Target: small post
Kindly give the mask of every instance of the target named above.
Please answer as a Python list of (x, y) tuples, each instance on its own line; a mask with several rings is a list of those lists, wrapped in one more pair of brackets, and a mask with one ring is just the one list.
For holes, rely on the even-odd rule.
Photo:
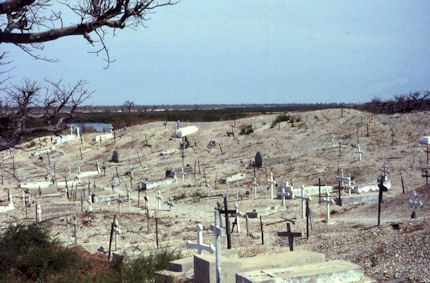
[(112, 243), (114, 230), (116, 227), (115, 228), (116, 222), (116, 216), (115, 214), (112, 222), (111, 225), (110, 238), (109, 243), (108, 258), (108, 262), (110, 259), (111, 251), (111, 247)]
[(83, 159), (82, 148), (80, 146), (80, 155), (82, 161)]
[(159, 244), (158, 233), (158, 219), (156, 216), (155, 220), (156, 228), (156, 243), (157, 249), (159, 248)]
[(401, 179), (402, 189), (403, 195), (405, 193), (404, 186), (403, 176), (401, 176)]
[(249, 215), (245, 214), (246, 226), (246, 230), (248, 238), (250, 234), (249, 232), (249, 229), (248, 216)]

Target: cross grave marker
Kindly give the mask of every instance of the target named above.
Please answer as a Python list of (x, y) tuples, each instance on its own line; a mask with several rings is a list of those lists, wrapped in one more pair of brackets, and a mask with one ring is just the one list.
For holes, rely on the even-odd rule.
[(218, 226), (219, 212), (218, 210), (214, 210), (214, 225), (210, 224), (210, 228), (214, 233), (215, 237), (215, 241), (216, 261), (216, 283), (220, 283), (221, 265), (221, 261), (220, 263), (221, 257), (221, 248), (220, 237), (225, 235), (223, 234), (225, 234), (223, 229)]
[(275, 184), (276, 186), (276, 182), (273, 177), (273, 173), (271, 171), (270, 175), (270, 179), (267, 180), (269, 183), (271, 194), (271, 200), (273, 200), (273, 188)]
[(169, 196), (167, 204), (169, 207), (169, 211), (171, 211), (171, 209), (174, 205), (173, 201), (171, 196)]
[(362, 156), (364, 153), (362, 150), (361, 152), (360, 145), (359, 143), (357, 146), (357, 151), (354, 153), (358, 154), (360, 162), (362, 160)]
[(331, 198), (330, 200), (330, 196), (329, 192), (326, 192), (326, 197), (321, 201), (324, 203), (326, 203), (326, 223), (328, 223), (330, 219), (330, 205), (335, 203), (334, 202)]
[(287, 231), (285, 232), (278, 232), (277, 235), (281, 237), (288, 237), (288, 239), (290, 251), (293, 251), (294, 249), (294, 238), (296, 237), (300, 237), (302, 236), (301, 232), (292, 232), (290, 227), (290, 223), (286, 223), (287, 229)]
[(203, 242), (203, 233), (202, 235), (203, 228), (201, 224), (197, 224), (196, 226), (197, 236), (197, 243), (193, 243), (189, 241), (186, 242), (186, 247), (189, 249), (196, 249), (198, 250), (198, 254), (202, 254), (203, 249), (204, 250), (212, 253), (216, 250), (212, 244), (210, 245), (205, 245)]
[(413, 207), (413, 211), (411, 215), (411, 218), (416, 218), (417, 216), (417, 209), (422, 208), (423, 206), (422, 202), (417, 200), (417, 193), (414, 191), (411, 196), (411, 200), (409, 200), (408, 204), (412, 209)]
[(160, 191), (158, 191), (156, 196), (157, 202), (157, 206), (159, 211), (160, 209), (160, 203), (162, 199), (162, 196)]
[(302, 184), (301, 189), (301, 195), (299, 196), (294, 196), (294, 198), (301, 199), (301, 205), (302, 219), (305, 219), (306, 211), (305, 203), (308, 199), (309, 202), (311, 199), (311, 197), (310, 196), (306, 197), (304, 195), (304, 187)]

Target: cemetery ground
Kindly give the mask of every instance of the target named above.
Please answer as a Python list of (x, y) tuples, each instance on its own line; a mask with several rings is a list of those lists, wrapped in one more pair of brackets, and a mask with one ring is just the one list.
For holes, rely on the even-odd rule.
[[(223, 237), (221, 254), (246, 257), (264, 253), (275, 253), (289, 250), (287, 238), (278, 236), (277, 232), (286, 231), (286, 219), (291, 220), (291, 230), (303, 234), (295, 239), (294, 248), (322, 252), (330, 259), (344, 259), (358, 264), (363, 267), (367, 276), (380, 281), (394, 279), (430, 281), (430, 187), (424, 178), (422, 168), (428, 168), (426, 148), (418, 150), (418, 139), (429, 134), (430, 112), (387, 115), (376, 115), (349, 109), (288, 113), (294, 118), (271, 125), (278, 115), (264, 115), (236, 120), (234, 129), (231, 121), (183, 123), (197, 126), (199, 131), (187, 137), (190, 145), (181, 157), (180, 139), (172, 137), (174, 123), (154, 122), (116, 130), (112, 138), (93, 142), (96, 132), (71, 140), (66, 144), (52, 144), (50, 136), (36, 139), (30, 148), (31, 141), (16, 149), (0, 152), (1, 178), (0, 199), (5, 208), (10, 203), (8, 195), (10, 190), (14, 209), (4, 208), (0, 215), (2, 229), (17, 223), (34, 223), (37, 217), (64, 246), (78, 245), (96, 257), (108, 258), (110, 241), (111, 252), (129, 257), (144, 255), (167, 249), (181, 252), (182, 256), (189, 256), (197, 252), (184, 246), (187, 241), (196, 242), (196, 224), (203, 226), (203, 243), (214, 244), (214, 235), (209, 226), (214, 223), (214, 210), (218, 201), (223, 208), (223, 197), (227, 195), (229, 210), (238, 206), (240, 234), (235, 227), (231, 235), (232, 252), (228, 252)], [(287, 181), (297, 189), (321, 183), (333, 187), (330, 197), (334, 200), (338, 195), (340, 169), (355, 182), (353, 186), (375, 185), (385, 163), (388, 168), (391, 185), (381, 205), (381, 223), (378, 227), (378, 202), (339, 206), (335, 204), (330, 205), (330, 220), (326, 222), (326, 203), (319, 204), (319, 195), (312, 195), (310, 203), (314, 224), (307, 239), (306, 220), (302, 216), (301, 199), (287, 199), (283, 208), (275, 186), (272, 200), (269, 181), (271, 171), (278, 187)], [(411, 218), (412, 209), (408, 204), (413, 190), (424, 206), (416, 211), (416, 218)], [(241, 173), (245, 178), (226, 183), (219, 180)], [(251, 166), (258, 151), (262, 154), (262, 167)], [(259, 214), (257, 218), (248, 217), (249, 234), (247, 234), (245, 214), (254, 210)], [(166, 170), (176, 171), (176, 183), (166, 177)], [(249, 129), (250, 124), (253, 131), (245, 135), (238, 135), (241, 128)], [(348, 198), (347, 185), (343, 184), (341, 194), (344, 199)], [(113, 150), (118, 152), (119, 162), (111, 162)], [(147, 190), (138, 192), (143, 183), (147, 183)], [(182, 159), (186, 170), (182, 181)], [(117, 227), (112, 226), (115, 214)], [(174, 206), (168, 206), (169, 196)], [(361, 160), (356, 152), (362, 150)], [(95, 195), (95, 199), (89, 200), (89, 195)], [(234, 223), (235, 217), (230, 217), (230, 223)], [(234, 130), (234, 136), (226, 134)]]

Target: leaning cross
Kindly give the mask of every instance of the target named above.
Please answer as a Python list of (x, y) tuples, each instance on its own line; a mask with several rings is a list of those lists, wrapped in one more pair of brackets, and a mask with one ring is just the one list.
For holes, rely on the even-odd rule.
[(287, 231), (285, 232), (278, 232), (277, 235), (281, 237), (288, 237), (290, 251), (293, 251), (294, 243), (294, 237), (302, 237), (301, 232), (291, 232), (290, 223), (286, 223), (287, 227)]
[(273, 201), (273, 188), (275, 184), (276, 186), (276, 182), (273, 177), (273, 173), (271, 171), (270, 175), (270, 179), (267, 180), (269, 183), (271, 194), (271, 198)]
[(411, 218), (415, 218), (417, 217), (417, 213), (416, 213), (418, 208), (422, 208), (423, 206), (422, 202), (418, 201), (417, 198), (417, 193), (414, 191), (411, 196), (411, 200), (409, 200), (408, 204), (412, 209), (413, 207), (413, 211), (411, 217)]
[(215, 236), (215, 241), (216, 261), (216, 283), (220, 283), (221, 265), (221, 261), (220, 263), (221, 257), (221, 251), (220, 236), (224, 236), (224, 230), (218, 226), (219, 212), (218, 210), (214, 210), (214, 225), (210, 224), (210, 229), (214, 232)]
[(326, 223), (328, 223), (330, 219), (330, 204), (334, 204), (334, 202), (331, 198), (330, 200), (330, 196), (328, 192), (326, 192), (326, 198), (325, 198), (321, 201), (324, 203), (326, 203)]
[(160, 204), (162, 197), (161, 193), (162, 192), (158, 191), (156, 197), (158, 205), (158, 210), (160, 210)]
[(311, 199), (311, 197), (310, 196), (306, 197), (304, 195), (304, 187), (302, 184), (301, 189), (301, 196), (295, 196), (295, 198), (301, 199), (301, 207), (302, 215), (302, 219), (305, 219), (306, 212), (305, 210), (306, 206), (305, 208), (305, 202), (306, 200), (310, 201)]
[(364, 153), (364, 152), (360, 150), (360, 144), (358, 144), (357, 147), (357, 151), (355, 153), (359, 155), (359, 160), (361, 161), (362, 160), (362, 156)]
[(385, 178), (384, 174), (379, 177), (379, 185), (378, 183), (379, 191), (378, 208), (378, 227), (380, 224), (381, 206), (381, 205), (383, 198), (383, 192), (387, 192), (389, 190), (383, 185)]
[(203, 242), (203, 236), (202, 234), (203, 228), (201, 224), (197, 224), (196, 226), (197, 236), (197, 243), (193, 243), (189, 241), (186, 242), (186, 247), (189, 249), (196, 249), (198, 250), (198, 254), (202, 254), (202, 252), (203, 250), (213, 253), (215, 250), (213, 246), (214, 245), (205, 245)]

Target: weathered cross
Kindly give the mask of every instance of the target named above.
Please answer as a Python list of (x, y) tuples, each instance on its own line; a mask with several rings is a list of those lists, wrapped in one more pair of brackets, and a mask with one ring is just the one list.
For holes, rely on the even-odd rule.
[(349, 173), (347, 179), (347, 183), (348, 195), (351, 195), (352, 185), (353, 182), (352, 181), (351, 173)]
[(422, 177), (425, 177), (426, 179), (426, 184), (428, 184), (428, 178), (430, 177), (429, 172), (427, 168), (422, 168)]
[(225, 196), (224, 199), (224, 209), (219, 208), (221, 207), (215, 208), (220, 212), (218, 213), (223, 213), (225, 217), (225, 225), (227, 233), (226, 232), (227, 238), (227, 249), (231, 249), (231, 238), (230, 227), (229, 218), (229, 214), (234, 215), (236, 212), (236, 210), (228, 210), (227, 198)]
[(221, 257), (221, 249), (220, 236), (224, 236), (225, 233), (223, 229), (218, 226), (219, 212), (218, 210), (214, 210), (214, 225), (210, 224), (210, 228), (214, 233), (215, 237), (215, 241), (216, 261), (216, 283), (220, 283), (221, 265), (221, 261), (220, 263)]
[(321, 201), (324, 203), (326, 203), (326, 223), (328, 223), (330, 219), (330, 204), (334, 204), (334, 201), (331, 199), (330, 198), (329, 192), (326, 192), (326, 197)]
[(158, 206), (157, 204), (158, 210), (160, 210), (160, 203), (162, 199), (162, 196), (160, 191), (158, 191), (156, 196), (157, 202)]
[(269, 183), (271, 194), (271, 198), (273, 201), (273, 189), (274, 185), (276, 185), (277, 184), (273, 177), (273, 173), (271, 171), (270, 175), (270, 179), (267, 180)]
[(381, 205), (383, 198), (383, 192), (387, 192), (389, 190), (383, 185), (385, 178), (384, 174), (379, 177), (379, 185), (378, 183), (379, 190), (378, 207), (378, 227), (380, 224), (381, 209)]
[(418, 149), (417, 148), (419, 159), (419, 163), (422, 164), (422, 158), (421, 158), (423, 151), (421, 147), (421, 144), (419, 144)]
[(281, 195), (282, 203), (282, 207), (285, 207), (285, 197), (289, 195), (290, 194), (285, 192), (285, 187), (282, 186), (281, 189)]
[(384, 178), (384, 182), (385, 181), (387, 180), (387, 176), (391, 173), (390, 172), (386, 164), (384, 164), (383, 169), (382, 167), (381, 172)]
[(305, 205), (306, 200), (311, 200), (311, 198), (310, 196), (306, 197), (304, 195), (304, 187), (302, 184), (301, 189), (301, 195), (299, 196), (293, 196), (296, 198), (301, 199), (301, 205), (302, 215), (302, 219), (305, 219), (306, 212), (305, 209), (306, 208)]
[(344, 182), (349, 180), (345, 177), (344, 176), (343, 169), (341, 169), (341, 173), (340, 176), (336, 176), (336, 180), (339, 181), (339, 193), (338, 191), (339, 198), (338, 196), (339, 200), (338, 206), (339, 205), (343, 204), (342, 203), (341, 198), (341, 191), (344, 186)]
[(300, 232), (291, 232), (290, 223), (286, 223), (287, 229), (287, 231), (285, 232), (278, 232), (277, 235), (281, 237), (288, 237), (290, 251), (293, 251), (294, 245), (294, 237), (300, 237), (302, 236)]
[(169, 207), (169, 211), (171, 211), (171, 209), (174, 205), (173, 201), (171, 197), (172, 196), (169, 196), (167, 204)]
[(197, 243), (193, 243), (189, 241), (186, 242), (186, 247), (189, 249), (196, 249), (198, 250), (198, 254), (202, 254), (203, 249), (204, 250), (209, 252), (212, 253), (216, 250), (215, 249), (213, 245), (205, 245), (203, 242), (203, 233), (202, 235), (203, 228), (201, 224), (197, 224), (196, 226), (197, 236)]
[(361, 152), (360, 145), (359, 143), (357, 146), (357, 151), (355, 153), (359, 155), (359, 160), (361, 161), (362, 160), (362, 156), (364, 153), (362, 150)]
[(423, 206), (422, 202), (417, 200), (417, 193), (414, 191), (411, 196), (411, 200), (409, 200), (408, 204), (412, 209), (413, 207), (413, 211), (411, 217), (411, 218), (415, 218), (417, 217), (417, 213), (416, 213), (418, 208), (422, 208)]

